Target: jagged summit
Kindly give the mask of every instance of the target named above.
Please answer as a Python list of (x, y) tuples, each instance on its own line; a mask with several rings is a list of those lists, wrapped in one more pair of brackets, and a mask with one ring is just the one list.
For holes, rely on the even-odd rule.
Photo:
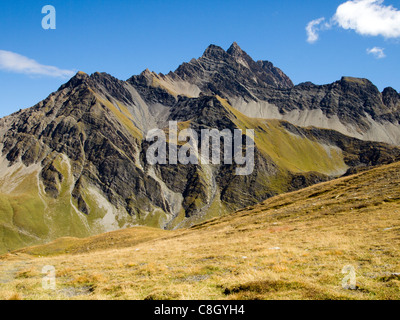
[(154, 73), (152, 72), (147, 68), (139, 75), (144, 76), (150, 76)]
[(234, 50), (238, 50), (242, 51), (242, 50), (239, 45), (238, 45), (236, 41), (234, 41), (227, 51), (229, 54), (229, 52)]
[(212, 44), (207, 47), (202, 56), (204, 58), (220, 58), (225, 56), (226, 55), (226, 51), (222, 48), (219, 46)]
[(193, 59), (180, 65), (176, 70), (167, 74), (158, 74), (147, 69), (139, 75), (133, 76), (126, 81), (133, 85), (141, 87), (141, 90), (145, 90), (145, 87), (153, 86), (164, 90), (176, 96), (181, 95), (191, 97), (198, 97), (201, 95), (213, 96), (217, 95), (227, 99), (234, 97), (238, 94), (248, 100), (255, 100), (259, 98), (259, 92), (268, 87), (281, 89), (285, 89), (293, 87), (293, 83), (283, 72), (268, 61), (262, 62), (256, 62), (234, 42), (227, 52), (219, 46), (212, 44), (208, 46), (201, 57), (197, 59)]
[[(178, 96), (194, 97), (205, 96), (219, 96), (227, 100), (237, 109), (247, 116), (261, 118), (284, 119), (301, 126), (314, 126), (337, 130), (344, 134), (363, 139), (400, 144), (400, 130), (398, 124), (400, 117), (400, 95), (393, 89), (388, 88), (381, 93), (373, 83), (367, 79), (346, 76), (331, 84), (318, 85), (307, 82), (295, 86), (291, 80), (284, 72), (269, 61), (255, 61), (234, 41), (227, 51), (214, 44), (208, 46), (201, 57), (182, 64), (176, 70), (165, 75), (153, 72), (148, 69), (124, 82), (104, 73), (91, 75), (80, 72), (61, 88), (85, 84), (100, 88), (102, 92), (107, 92), (106, 88), (122, 100), (132, 102), (132, 96), (126, 92), (126, 84), (133, 86), (148, 100), (150, 96), (152, 102), (172, 105)], [(159, 90), (157, 96), (149, 93), (155, 90)], [(108, 95), (109, 100), (113, 99)]]
[(174, 73), (169, 75), (174, 79), (180, 79), (194, 86), (198, 87), (200, 92), (207, 95), (218, 95), (225, 98), (228, 98), (239, 95), (244, 97), (248, 100), (254, 100), (259, 98), (259, 92), (268, 87), (273, 87), (281, 89), (285, 89), (293, 87), (291, 80), (279, 69), (267, 62), (260, 63), (254, 61), (235, 41), (227, 51), (216, 45), (210, 45), (199, 59), (193, 59), (188, 63), (183, 63)]
[[(255, 61), (234, 41), (227, 51), (219, 46), (212, 44), (208, 46), (201, 57), (182, 64), (176, 70), (165, 75), (159, 74), (146, 70), (138, 76), (134, 76), (127, 82), (145, 92), (152, 87), (165, 92), (164, 103), (173, 104), (173, 100), (167, 99), (167, 95), (192, 97), (207, 96), (219, 96), (228, 100), (238, 110), (249, 117), (281, 119), (302, 126), (314, 126), (337, 130), (344, 134), (362, 139), (374, 140), (400, 145), (400, 130), (398, 125), (400, 117), (400, 95), (394, 90), (386, 89), (381, 93), (374, 84), (367, 79), (349, 77), (345, 77), (331, 84), (323, 85), (318, 85), (307, 82), (295, 86), (289, 77), (280, 69), (274, 66), (272, 62), (264, 60)], [(153, 96), (151, 101), (156, 102), (160, 100)]]
[(101, 91), (105, 91), (100, 87), (107, 87), (110, 91), (112, 86), (114, 88), (114, 92), (119, 90), (117, 87), (123, 83), (122, 81), (105, 72), (95, 72), (90, 75), (84, 72), (79, 71), (66, 83), (59, 88), (58, 91), (61, 91), (65, 89), (90, 88), (96, 88)]
[(235, 42), (234, 41), (227, 51), (227, 53), (234, 57), (241, 56), (247, 56), (247, 53), (243, 51), (239, 45)]

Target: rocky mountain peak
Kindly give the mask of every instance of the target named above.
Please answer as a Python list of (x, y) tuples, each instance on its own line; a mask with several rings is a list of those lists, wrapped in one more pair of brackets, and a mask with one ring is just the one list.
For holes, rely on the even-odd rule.
[(229, 49), (228, 48), (227, 53), (233, 56), (242, 55), (245, 53), (236, 42), (233, 42)]
[(152, 76), (152, 73), (148, 68), (146, 69), (139, 75), (147, 77), (149, 76)]
[(70, 79), (70, 80), (59, 88), (59, 90), (62, 90), (66, 88), (74, 88), (78, 87), (82, 85), (91, 86), (96, 86), (96, 84), (103, 83), (109, 81), (120, 81), (109, 74), (102, 72), (96, 72), (90, 75), (84, 72), (80, 71)]
[(78, 71), (68, 82), (62, 85), (59, 89), (59, 91), (64, 89), (67, 88), (72, 88), (76, 87), (80, 85), (89, 79), (89, 75), (82, 71)]
[(383, 94), (388, 94), (398, 96), (399, 94), (394, 88), (390, 87), (386, 87), (383, 91)]
[[(342, 77), (339, 83), (341, 87), (344, 91), (344, 93), (351, 93), (359, 95), (367, 99), (373, 99), (380, 100), (381, 96), (381, 92), (378, 89), (372, 82), (367, 79), (363, 78), (349, 77)], [(379, 105), (378, 100), (372, 105)]]
[(254, 69), (255, 65), (254, 61), (246, 52), (242, 50), (236, 42), (235, 41), (227, 51), (228, 54), (238, 63), (250, 69)]
[(391, 109), (396, 109), (400, 110), (400, 95), (396, 90), (391, 87), (388, 87), (384, 89), (382, 93), (382, 99), (384, 104)]
[(88, 74), (82, 71), (78, 71), (75, 76), (78, 77), (87, 77), (88, 75)]
[(262, 91), (269, 87), (274, 87), (280, 89), (286, 89), (294, 87), (292, 81), (279, 69), (275, 67), (269, 62), (256, 62), (244, 51), (240, 47), (235, 41), (227, 51), (216, 45), (210, 45), (199, 59), (195, 60), (192, 59), (189, 63), (183, 63), (173, 74), (169, 74), (169, 78), (183, 80), (198, 88), (203, 94), (210, 95), (218, 95), (225, 98), (241, 96), (248, 100), (252, 100), (263, 97)]
[(374, 85), (369, 80), (364, 78), (359, 78), (355, 77), (343, 76), (340, 81), (343, 83), (347, 83), (359, 85), (364, 86)]
[(146, 69), (139, 74), (140, 75), (135, 75), (128, 79), (127, 82), (133, 85), (146, 86), (151, 86), (153, 82), (154, 75), (155, 74), (148, 69)]
[(225, 59), (227, 55), (227, 54), (225, 51), (225, 50), (218, 46), (211, 44), (211, 45), (207, 47), (202, 56), (202, 58), (217, 59)]

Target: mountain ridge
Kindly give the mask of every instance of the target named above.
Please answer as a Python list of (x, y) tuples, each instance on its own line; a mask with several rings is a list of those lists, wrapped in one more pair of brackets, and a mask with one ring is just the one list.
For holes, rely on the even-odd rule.
[[(91, 75), (79, 72), (55, 92), (33, 107), (0, 119), (1, 170), (0, 175), (0, 231), (1, 237), (0, 252), (65, 236), (83, 237), (137, 225), (144, 225), (169, 229), (189, 226), (208, 219), (225, 215), (273, 196), (332, 179), (352, 171), (400, 160), (400, 149), (395, 145), (368, 141), (346, 135), (325, 125), (323, 117), (318, 126), (303, 128), (296, 119), (258, 117), (254, 107), (263, 107), (269, 115), (274, 106), (260, 100), (263, 96), (280, 103), (282, 111), (310, 112), (309, 106), (313, 92), (335, 91), (332, 100), (337, 95), (342, 102), (337, 105), (326, 102), (326, 110), (318, 109), (320, 113), (339, 113), (354, 102), (376, 114), (376, 121), (397, 121), (398, 93), (388, 88), (384, 95), (388, 111), (382, 115), (380, 95), (369, 81), (346, 77), (327, 88), (310, 85), (294, 86), (281, 70), (266, 62), (254, 62), (236, 43), (227, 52), (218, 46), (209, 46), (201, 58), (178, 68), (176, 72), (168, 75), (156, 74), (147, 70), (124, 81), (105, 73), (96, 72)], [(194, 165), (182, 166), (149, 165), (145, 155), (150, 143), (145, 140), (147, 131), (157, 128), (167, 131), (169, 121), (177, 121), (180, 128), (190, 127), (198, 133), (203, 129), (255, 129), (255, 169), (249, 176), (240, 177), (235, 175), (235, 165)], [(359, 130), (366, 129), (371, 122), (362, 123), (366, 119), (346, 116), (356, 122)], [(306, 101), (294, 110), (293, 104)], [(311, 106), (320, 107), (319, 101)], [(237, 103), (240, 99), (248, 104)]]

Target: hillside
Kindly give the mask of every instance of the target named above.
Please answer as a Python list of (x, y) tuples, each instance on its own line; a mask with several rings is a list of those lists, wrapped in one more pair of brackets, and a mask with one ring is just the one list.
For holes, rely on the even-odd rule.
[[(27, 299), (256, 299), (400, 299), (400, 188), (400, 163), (394, 163), (346, 177), (312, 186), (302, 190), (273, 197), (262, 203), (246, 208), (226, 217), (216, 218), (190, 228), (172, 231), (138, 227), (109, 233), (85, 239), (63, 238), (49, 244), (23, 249), (0, 257), (1, 290), (0, 298)], [(55, 265), (57, 277), (57, 290), (47, 292), (41, 289), (41, 268), (46, 265)], [(357, 279), (357, 290), (344, 290), (340, 284), (344, 276), (341, 271), (348, 264), (355, 268)]]

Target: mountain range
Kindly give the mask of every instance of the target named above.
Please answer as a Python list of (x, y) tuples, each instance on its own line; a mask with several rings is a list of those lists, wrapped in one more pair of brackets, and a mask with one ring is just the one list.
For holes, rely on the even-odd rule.
[[(147, 70), (123, 82), (106, 73), (87, 74), (80, 72), (38, 104), (0, 119), (0, 253), (30, 245), (42, 243), (62, 237), (85, 237), (138, 225), (170, 229), (188, 227), (212, 218), (228, 215), (239, 209), (259, 203), (273, 196), (361, 171), (378, 165), (387, 164), (400, 160), (400, 94), (391, 87), (380, 92), (369, 80), (347, 77), (329, 85), (316, 85), (309, 82), (296, 85), (279, 69), (267, 61), (255, 61), (235, 43), (227, 51), (215, 45), (210, 45), (199, 59), (193, 59), (166, 75)], [(253, 129), (255, 133), (255, 169), (249, 176), (235, 176), (236, 165), (150, 165), (145, 156), (150, 143), (145, 139), (148, 131), (155, 128), (167, 130), (169, 121), (177, 121), (179, 129), (191, 128), (198, 132), (204, 129)]]

